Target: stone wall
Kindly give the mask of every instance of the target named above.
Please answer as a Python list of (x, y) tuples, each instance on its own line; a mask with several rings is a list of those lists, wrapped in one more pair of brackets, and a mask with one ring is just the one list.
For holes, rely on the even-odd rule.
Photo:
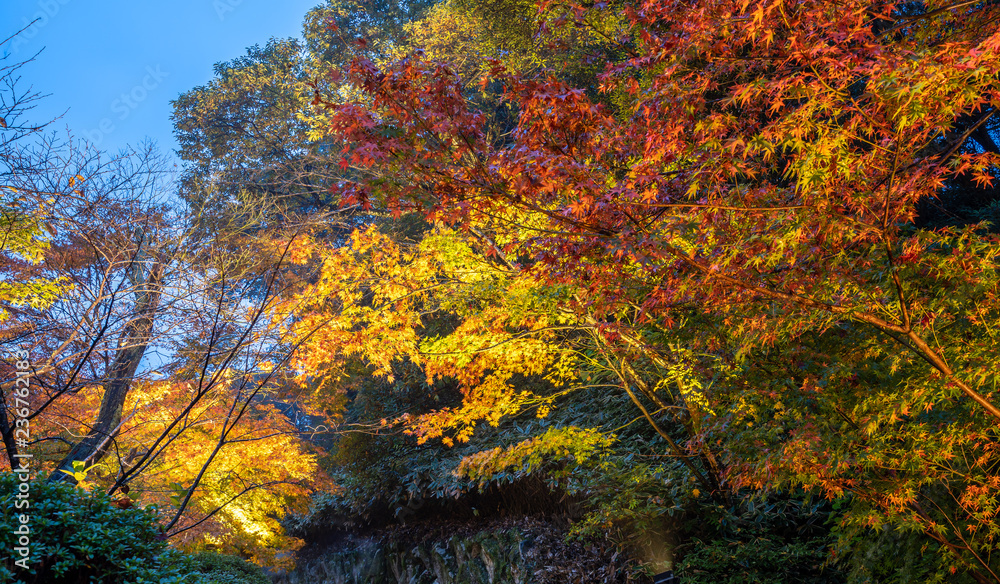
[(298, 560), (295, 570), (276, 579), (277, 584), (563, 584), (575, 582), (590, 584), (621, 584), (646, 582), (624, 558), (608, 545), (595, 542), (565, 542), (565, 531), (551, 524), (535, 519), (523, 519), (473, 532), (457, 527), (450, 536), (440, 530), (433, 534), (421, 534), (419, 528), (371, 533), (363, 536), (343, 534), (320, 549), (305, 550)]

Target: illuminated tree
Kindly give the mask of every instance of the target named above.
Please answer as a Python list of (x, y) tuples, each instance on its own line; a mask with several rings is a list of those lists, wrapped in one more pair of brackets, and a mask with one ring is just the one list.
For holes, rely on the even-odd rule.
[[(0, 367), (4, 400), (1, 422), (8, 466), (22, 448), (35, 456), (33, 468), (53, 481), (65, 481), (105, 490), (125, 505), (155, 503), (165, 510), (163, 527), (193, 547), (211, 541), (271, 561), (275, 554), (266, 547), (296, 543), (282, 538), (273, 515), (300, 503), (313, 484), (320, 482), (313, 453), (289, 419), (296, 396), (281, 392), (282, 365), (289, 351), (270, 319), (278, 290), (295, 275), (282, 273), (282, 251), (248, 234), (266, 224), (262, 207), (221, 225), (208, 237), (198, 229), (198, 212), (176, 207), (169, 198), (169, 177), (152, 148), (112, 157), (70, 140), (39, 136), (35, 139), (6, 140), (0, 148), (3, 166), (4, 281), (0, 293), (5, 316), (0, 333), (5, 353)], [(31, 387), (26, 398), (13, 399), (16, 351), (29, 355)], [(8, 131), (31, 137), (17, 110), (26, 102), (9, 86), (15, 104), (2, 112)], [(14, 438), (10, 411), (30, 423), (30, 434), (19, 447)], [(267, 363), (278, 371), (273, 375), (260, 373)]]
[[(579, 323), (592, 323), (608, 363), (619, 361), (621, 389), (678, 412), (676, 421), (695, 431), (688, 447), (703, 451), (707, 471), (720, 461), (697, 445), (722, 441), (727, 451), (717, 477), (731, 485), (790, 485), (814, 489), (831, 497), (854, 495), (853, 521), (866, 526), (888, 521), (924, 533), (977, 581), (997, 579), (990, 551), (996, 546), (995, 426), (1000, 414), (995, 402), (996, 239), (982, 223), (929, 229), (921, 207), (958, 188), (984, 190), (994, 179), (997, 160), (992, 133), (1000, 55), (995, 4), (767, 2), (704, 1), (691, 4), (656, 2), (624, 7), (628, 30), (616, 38), (622, 57), (609, 63), (601, 77), (603, 92), (616, 98), (614, 109), (558, 75), (527, 74), (495, 64), (484, 84), (499, 83), (520, 117), (509, 139), (498, 142), (451, 67), (415, 56), (384, 66), (359, 58), (343, 73), (364, 96), (355, 102), (325, 101), (331, 120), (330, 138), (341, 142), (344, 164), (371, 176), (344, 187), (346, 203), (388, 204), (483, 235), (534, 285), (575, 291), (557, 305)], [(608, 8), (541, 4), (541, 19), (549, 28), (601, 19)], [(502, 414), (518, 393), (467, 391), (464, 410), (483, 420)], [(666, 375), (689, 367), (703, 391)], [(399, 345), (415, 341), (389, 326)], [(452, 417), (460, 428), (470, 420)]]

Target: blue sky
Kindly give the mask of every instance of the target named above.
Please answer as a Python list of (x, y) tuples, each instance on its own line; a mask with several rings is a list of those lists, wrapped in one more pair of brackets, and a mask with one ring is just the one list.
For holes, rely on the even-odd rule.
[(47, 121), (65, 112), (64, 116), (49, 127), (63, 133), (67, 127), (78, 137), (86, 137), (103, 149), (115, 153), (148, 137), (154, 140), (163, 152), (172, 153), (177, 147), (172, 135), (170, 102), (183, 92), (211, 80), (213, 64), (240, 56), (248, 46), (266, 43), (269, 38), (300, 36), (303, 15), (322, 0), (153, 0), (0, 0), (0, 41), (39, 17), (28, 31), (2, 47), (17, 62), (42, 51), (22, 72), (22, 83), (48, 96), (34, 112), (33, 121)]

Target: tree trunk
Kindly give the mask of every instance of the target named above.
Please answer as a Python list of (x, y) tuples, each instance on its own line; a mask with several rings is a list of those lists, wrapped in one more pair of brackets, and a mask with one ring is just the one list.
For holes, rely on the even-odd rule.
[(135, 374), (151, 338), (156, 313), (161, 295), (164, 266), (157, 261), (150, 269), (144, 284), (137, 293), (135, 316), (123, 329), (118, 350), (104, 382), (104, 392), (97, 420), (88, 433), (64, 458), (48, 479), (52, 482), (77, 482), (73, 476), (62, 471), (72, 472), (74, 461), (82, 461), (88, 467), (100, 461), (117, 432), (121, 423), (123, 408)]
[(11, 427), (7, 414), (6, 395), (0, 389), (0, 432), (12, 470), (15, 466), (15, 458), (17, 454), (17, 449), (14, 437), (14, 428)]

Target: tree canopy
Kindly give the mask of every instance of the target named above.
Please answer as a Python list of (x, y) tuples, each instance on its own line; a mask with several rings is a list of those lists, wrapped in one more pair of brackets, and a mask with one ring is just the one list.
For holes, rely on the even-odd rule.
[[(585, 2), (447, 0), (386, 5), (331, 1), (305, 15), (305, 42), (275, 39), (215, 68), (215, 79), (178, 97), (173, 118), (185, 165), (173, 208), (151, 195), (153, 159), (107, 165), (86, 157), (56, 170), (35, 154), (10, 174), (2, 205), (5, 259), (0, 306), (16, 310), (0, 331), (37, 354), (47, 393), (31, 404), (46, 435), (49, 467), (115, 494), (129, 484), (172, 511), (163, 524), (192, 547), (220, 541), (265, 563), (339, 517), (349, 526), (404, 521), (426, 502), (477, 501), (541, 492), (535, 505), (583, 505), (573, 533), (611, 539), (639, 555), (655, 539), (667, 550), (649, 565), (680, 570), (685, 582), (793, 582), (1000, 581), (997, 359), (1000, 130), (1000, 6), (995, 2), (735, 0)], [(56, 219), (42, 211), (51, 195), (83, 206)], [(156, 376), (138, 367), (148, 348), (165, 354)], [(269, 514), (283, 505), (299, 509), (280, 528)], [(103, 461), (108, 469), (98, 478), (73, 463)]]

